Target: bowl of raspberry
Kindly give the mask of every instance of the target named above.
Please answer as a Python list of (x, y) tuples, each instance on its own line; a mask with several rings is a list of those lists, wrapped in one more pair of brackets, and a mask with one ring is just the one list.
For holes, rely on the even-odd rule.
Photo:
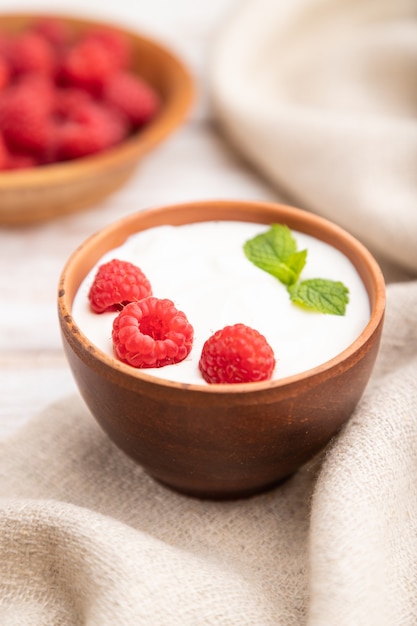
[(58, 314), (65, 354), (80, 392), (91, 413), (112, 441), (156, 480), (181, 493), (200, 498), (225, 499), (247, 497), (279, 485), (324, 448), (350, 417), (365, 390), (377, 356), (385, 309), (385, 286), (381, 270), (372, 255), (360, 242), (338, 226), (318, 216), (290, 206), (264, 202), (232, 200), (206, 200), (150, 209), (127, 216), (94, 234), (71, 255), (61, 273), (58, 295)]
[(44, 221), (93, 206), (121, 187), (134, 173), (139, 161), (178, 127), (184, 120), (192, 104), (194, 89), (192, 78), (183, 63), (161, 44), (149, 38), (110, 24), (72, 17), (45, 15), (8, 14), (0, 16), (0, 192), (2, 199), (0, 207), (0, 225), (18, 226)]

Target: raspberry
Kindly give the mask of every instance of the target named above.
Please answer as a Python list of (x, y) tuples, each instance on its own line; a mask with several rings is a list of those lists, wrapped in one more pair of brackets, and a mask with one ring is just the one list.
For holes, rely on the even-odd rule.
[(8, 59), (8, 56), (11, 43), (11, 37), (8, 33), (0, 32), (0, 54), (3, 58)]
[(24, 81), (14, 85), (2, 92), (0, 100), (0, 124), (5, 140), (14, 149), (40, 156), (47, 153), (52, 140), (50, 124), (49, 125), (50, 104), (49, 97), (37, 87)]
[(70, 118), (73, 119), (77, 117), (77, 112), (87, 103), (92, 103), (92, 98), (88, 93), (81, 89), (73, 87), (61, 88), (57, 87), (55, 92), (54, 113), (57, 117), (63, 120)]
[(114, 352), (120, 360), (136, 368), (162, 367), (166, 365), (177, 363), (185, 359), (191, 351), (193, 340), (193, 328), (183, 312), (177, 310), (172, 301), (168, 299), (160, 299), (151, 296), (140, 301), (128, 304), (114, 320), (112, 334)]
[(109, 28), (95, 28), (86, 33), (85, 38), (86, 41), (96, 41), (108, 51), (112, 58), (114, 63), (114, 66), (119, 69), (127, 68), (131, 60), (131, 47), (129, 41), (123, 34), (118, 31), (113, 30)]
[(113, 259), (99, 267), (88, 295), (92, 310), (97, 313), (102, 313), (106, 311), (116, 311), (120, 310), (128, 303), (151, 296), (152, 292), (151, 286), (147, 278), (140, 268), (129, 262), (116, 259)]
[(0, 135), (0, 170), (18, 170), (32, 168), (41, 164), (39, 159), (34, 156), (24, 152), (15, 151), (14, 149), (7, 146), (1, 134)]
[(31, 97), (41, 103), (48, 115), (51, 113), (55, 105), (56, 95), (55, 97), (56, 88), (52, 78), (41, 74), (30, 73), (20, 77), (18, 81), (15, 81), (14, 85), (19, 88), (21, 93), (27, 93), (27, 98)]
[(205, 381), (209, 383), (238, 383), (262, 381), (271, 378), (275, 365), (275, 359), (273, 351), (264, 337), (256, 330), (240, 323), (231, 326), (227, 326), (216, 332), (204, 343), (199, 363), (199, 368)]
[(108, 48), (99, 41), (94, 39), (83, 39), (72, 46), (64, 58), (60, 70), (60, 76), (64, 83), (68, 85), (84, 89), (95, 96), (100, 96), (104, 85), (111, 75), (115, 72), (117, 67), (116, 62)]
[(68, 108), (69, 115), (68, 119), (58, 120), (55, 130), (57, 157), (62, 160), (74, 159), (94, 154), (115, 145), (127, 136), (128, 130), (124, 119), (116, 115), (106, 107), (97, 102), (80, 100), (79, 105), (72, 104), (72, 111)]
[(6, 168), (8, 164), (8, 159), (9, 157), (7, 148), (2, 135), (0, 132), (0, 170), (6, 169)]
[(4, 89), (9, 84), (10, 80), (10, 69), (9, 65), (5, 59), (0, 56), (0, 91)]
[(39, 160), (35, 156), (23, 153), (16, 152), (10, 151), (4, 169), (11, 170), (18, 170), (32, 168), (37, 166), (41, 164)]
[(56, 64), (54, 51), (52, 46), (46, 39), (36, 32), (27, 31), (15, 37), (10, 46), (9, 53), (9, 61), (13, 70), (16, 74), (35, 73), (52, 76), (55, 70)]
[(44, 16), (46, 17), (41, 17), (34, 21), (31, 27), (32, 32), (36, 32), (45, 38), (57, 50), (63, 49), (69, 42), (71, 38), (71, 30), (68, 24), (63, 19)]
[(160, 103), (158, 95), (150, 85), (136, 76), (128, 72), (118, 72), (110, 77), (103, 89), (103, 98), (116, 109), (124, 114), (134, 126), (139, 126), (147, 122), (157, 113)]

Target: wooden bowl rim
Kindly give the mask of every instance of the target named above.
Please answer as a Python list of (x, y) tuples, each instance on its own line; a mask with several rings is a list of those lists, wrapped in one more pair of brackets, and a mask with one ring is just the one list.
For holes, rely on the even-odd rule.
[[(125, 376), (133, 382), (134, 380), (161, 387), (210, 394), (248, 394), (267, 390), (291, 387), (309, 379), (314, 380), (327, 374), (330, 370), (341, 371), (355, 363), (355, 356), (368, 342), (383, 322), (386, 302), (385, 280), (378, 263), (368, 249), (356, 238), (338, 225), (318, 215), (289, 205), (271, 202), (244, 200), (215, 200), (200, 200), (156, 207), (136, 212), (122, 218), (99, 230), (84, 241), (71, 255), (64, 266), (59, 280), (58, 299), (58, 312), (61, 324), (72, 337), (79, 349), (100, 362), (102, 366)], [(285, 221), (298, 221), (305, 224), (305, 229), (299, 226), (293, 228), (308, 234), (312, 226), (325, 234), (336, 238), (332, 245), (343, 242), (367, 268), (374, 288), (374, 303), (370, 302), (371, 310), (370, 318), (366, 326), (357, 338), (339, 354), (317, 366), (293, 375), (274, 380), (228, 385), (217, 384), (203, 385), (166, 380), (146, 373), (144, 369), (136, 369), (104, 353), (84, 335), (72, 318), (72, 302), (68, 302), (67, 285), (69, 277), (80, 256), (93, 247), (103, 245), (110, 233), (122, 231), (126, 234), (122, 240), (139, 229), (129, 230), (138, 220), (159, 219), (159, 224), (168, 224), (173, 222), (169, 218), (185, 210), (187, 214), (195, 212), (197, 218), (205, 207), (219, 212), (218, 220), (234, 220), (221, 214), (226, 210), (236, 215), (235, 220), (259, 221), (255, 219), (248, 220), (251, 214), (254, 219), (254, 210), (276, 211), (277, 209), (285, 214)], [(114, 247), (104, 248), (98, 256), (97, 260), (107, 251)], [(207, 221), (207, 219), (197, 219), (193, 221)], [(176, 223), (188, 223), (184, 221)]]
[(168, 63), (176, 76), (176, 89), (169, 93), (169, 98), (156, 118), (136, 134), (117, 145), (101, 153), (69, 161), (24, 170), (0, 171), (0, 191), (30, 188), (59, 186), (62, 181), (81, 180), (104, 170), (110, 170), (129, 161), (135, 161), (141, 154), (146, 152), (161, 140), (179, 125), (187, 113), (195, 96), (194, 80), (187, 66), (167, 47), (152, 37), (130, 29), (120, 24), (113, 24), (105, 20), (97, 20), (92, 17), (45, 11), (32, 13), (22, 12), (9, 12), (0, 14), (0, 28), (3, 21), (28, 21), (43, 17), (58, 18), (75, 25), (101, 27), (107, 27), (125, 34), (134, 41), (143, 43), (150, 47)]

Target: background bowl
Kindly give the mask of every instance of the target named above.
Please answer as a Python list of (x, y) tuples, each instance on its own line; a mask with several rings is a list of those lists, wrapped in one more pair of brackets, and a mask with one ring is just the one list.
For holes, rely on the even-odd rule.
[[(199, 497), (231, 498), (249, 495), (265, 489), (290, 475), (324, 447), (351, 415), (366, 386), (377, 354), (384, 316), (385, 300), (384, 280), (378, 265), (364, 246), (343, 230), (318, 216), (290, 207), (270, 203), (230, 201), (202, 201), (151, 210), (131, 215), (93, 235), (70, 257), (61, 275), (58, 300), (59, 318), (66, 355), (82, 396), (97, 421), (113, 441), (155, 478), (178, 491)], [(351, 260), (364, 282), (371, 304), (371, 318), (361, 335), (338, 356), (315, 368), (281, 380), (235, 385), (191, 385), (160, 380), (111, 358), (89, 342), (72, 318), (71, 307), (79, 285), (103, 254), (122, 243), (133, 233), (158, 225), (174, 225), (212, 220), (237, 220), (269, 224), (278, 222), (318, 238), (336, 247)]]
[[(190, 108), (194, 93), (193, 81), (186, 67), (168, 50), (151, 39), (109, 24), (59, 15), (59, 19), (64, 19), (77, 34), (93, 27), (109, 27), (124, 34), (133, 47), (132, 69), (154, 87), (161, 97), (162, 105), (158, 115), (144, 128), (118, 146), (99, 154), (72, 161), (19, 171), (0, 171), (0, 225), (11, 225), (16, 226), (43, 221), (92, 206), (122, 186), (133, 173), (140, 159), (163, 140), (181, 124)], [(10, 14), (0, 16), (0, 31), (19, 32), (41, 15)]]

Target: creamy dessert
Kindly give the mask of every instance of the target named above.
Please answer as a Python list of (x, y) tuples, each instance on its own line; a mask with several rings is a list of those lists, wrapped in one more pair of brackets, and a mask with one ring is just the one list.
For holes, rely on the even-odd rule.
[(88, 294), (99, 266), (115, 258), (131, 262), (139, 267), (150, 281), (154, 297), (171, 299), (178, 310), (183, 311), (194, 328), (194, 341), (190, 354), (181, 363), (143, 370), (147, 374), (174, 381), (197, 384), (205, 384), (198, 367), (203, 344), (214, 332), (228, 325), (242, 323), (255, 329), (264, 335), (274, 352), (277, 363), (272, 378), (276, 379), (290, 376), (315, 367), (334, 357), (350, 345), (361, 333), (370, 319), (370, 303), (364, 284), (350, 260), (334, 247), (301, 232), (291, 231), (299, 250), (308, 249), (307, 261), (302, 271), (302, 281), (319, 278), (342, 282), (349, 291), (349, 302), (343, 315), (333, 315), (307, 310), (293, 303), (284, 285), (275, 277), (250, 262), (244, 252), (244, 243), (269, 229), (267, 225), (246, 222), (214, 221), (175, 226), (162, 226), (149, 229), (130, 236), (124, 244), (103, 256), (82, 282), (73, 303), (73, 318), (87, 338), (109, 356), (114, 356), (111, 336), (113, 321), (118, 312), (93, 313), (89, 305)]

